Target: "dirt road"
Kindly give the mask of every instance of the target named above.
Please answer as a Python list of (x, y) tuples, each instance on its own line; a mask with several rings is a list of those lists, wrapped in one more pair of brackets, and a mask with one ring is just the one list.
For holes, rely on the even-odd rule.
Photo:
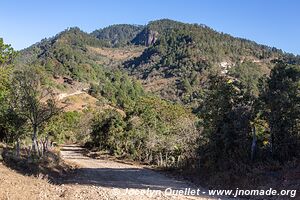
[[(198, 188), (188, 183), (170, 178), (162, 174), (142, 167), (106, 160), (98, 160), (87, 157), (82, 154), (83, 149), (74, 145), (62, 146), (61, 153), (63, 159), (68, 162), (71, 162), (79, 166), (79, 168), (75, 175), (64, 181), (67, 184), (82, 186), (83, 185), (100, 191), (97, 193), (102, 195), (98, 199), (117, 199), (124, 200), (159, 199), (157, 200), (166, 199), (197, 199), (201, 200), (208, 199), (226, 199), (224, 198), (215, 198), (206, 196), (201, 192), (207, 192), (201, 188)], [(194, 190), (200, 189), (199, 196), (168, 195), (172, 192), (176, 192), (180, 190), (184, 190), (187, 188), (196, 189)]]

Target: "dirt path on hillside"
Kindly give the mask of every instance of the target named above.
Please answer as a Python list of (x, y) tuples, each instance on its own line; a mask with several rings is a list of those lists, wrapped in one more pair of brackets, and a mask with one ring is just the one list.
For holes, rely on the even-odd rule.
[(79, 166), (79, 168), (73, 176), (65, 180), (64, 179), (65, 184), (90, 186), (94, 189), (98, 189), (106, 197), (105, 199), (135, 200), (154, 199), (197, 199), (201, 200), (208, 199), (226, 199), (224, 198), (215, 198), (206, 196), (201, 192), (207, 192), (200, 188), (200, 196), (166, 195), (165, 190), (172, 187), (172, 191), (179, 190), (185, 190), (186, 188), (197, 189), (198, 188), (188, 183), (170, 178), (162, 174), (149, 169), (146, 169), (140, 166), (130, 165), (108, 160), (96, 160), (82, 155), (83, 149), (75, 145), (69, 145), (67, 146), (63, 146), (61, 150), (61, 155), (64, 160), (75, 164)]
[(82, 94), (87, 93), (83, 91), (76, 91), (74, 92), (69, 94), (67, 93), (62, 93), (58, 95), (58, 100), (62, 100), (68, 97)]

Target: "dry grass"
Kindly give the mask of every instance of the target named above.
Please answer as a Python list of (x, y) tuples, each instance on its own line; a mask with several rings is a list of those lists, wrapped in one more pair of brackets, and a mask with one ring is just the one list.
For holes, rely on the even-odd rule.
[(7, 200), (40, 199), (45, 199), (51, 197), (51, 199), (59, 199), (60, 192), (56, 186), (50, 184), (47, 179), (46, 179), (41, 176), (37, 178), (32, 176), (25, 176), (14, 171), (6, 167), (0, 163), (0, 200)]
[(0, 161), (0, 200), (47, 200), (45, 199), (54, 200), (61, 200), (65, 199), (70, 200), (84, 199), (88, 200), (109, 199), (106, 191), (102, 188), (93, 186), (72, 184), (60, 184), (62, 185), (52, 184), (46, 176), (40, 174), (36, 176), (31, 175), (31, 176), (24, 175), (18, 172), (7, 167), (2, 163)]
[(174, 84), (177, 78), (175, 76), (174, 78), (162, 79), (156, 79), (143, 81), (143, 85), (146, 91), (155, 92), (161, 91), (162, 90), (168, 87), (169, 86)]
[(120, 61), (127, 60), (131, 58), (140, 56), (144, 49), (143, 47), (122, 48), (109, 48), (101, 47), (103, 48), (89, 47), (91, 46), (87, 47), (90, 52), (95, 54), (98, 55), (106, 57), (113, 60)]
[(67, 103), (68, 105), (65, 109), (65, 111), (81, 111), (87, 108), (96, 108), (98, 100), (95, 98), (85, 93), (83, 93), (81, 94), (74, 95), (72, 96), (66, 97), (63, 101)]
[(68, 105), (65, 109), (65, 111), (83, 111), (83, 110), (88, 108), (94, 110), (92, 109), (97, 109), (101, 111), (106, 110), (114, 110), (118, 112), (123, 116), (125, 117), (126, 115), (124, 111), (108, 104), (99, 103), (99, 100), (86, 93), (80, 93), (82, 94), (78, 94), (67, 97), (64, 100), (65, 104), (69, 104)]
[(37, 176), (43, 175), (44, 176), (49, 177), (49, 180), (55, 181), (59, 180), (57, 178), (65, 177), (64, 175), (72, 172), (77, 166), (68, 165), (60, 158), (58, 150), (52, 150), (46, 153), (41, 157), (39, 157), (28, 155), (28, 153), (25, 149), (21, 149), (20, 153), (20, 157), (15, 157), (15, 150), (12, 148), (5, 148), (2, 154), (3, 158), (3, 163), (7, 166), (23, 174)]
[(19, 158), (15, 157), (14, 154), (13, 149), (5, 148), (3, 154), (4, 162), (0, 164), (0, 200), (7, 200), (50, 199), (61, 199), (63, 191), (60, 187), (50, 183), (53, 182), (57, 182), (61, 178), (68, 174), (71, 166), (65, 164), (60, 158), (57, 152), (53, 151), (46, 154), (43, 158), (37, 159), (32, 159), (26, 155), (25, 151), (21, 151), (21, 157)]

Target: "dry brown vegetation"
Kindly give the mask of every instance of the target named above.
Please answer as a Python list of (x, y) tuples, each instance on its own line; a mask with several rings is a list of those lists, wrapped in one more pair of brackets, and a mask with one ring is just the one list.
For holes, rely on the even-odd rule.
[(65, 111), (81, 111), (88, 108), (96, 108), (98, 100), (95, 98), (91, 96), (86, 93), (81, 93), (79, 94), (75, 94), (67, 97), (63, 99), (64, 103), (68, 105), (65, 109)]
[(144, 87), (146, 91), (155, 92), (153, 93), (158, 92), (173, 84), (176, 80), (176, 78), (174, 77), (166, 79), (158, 79), (146, 80), (142, 82)]
[(140, 56), (143, 51), (146, 48), (142, 47), (138, 47), (124, 48), (109, 48), (103, 47), (99, 48), (88, 46), (87, 48), (91, 53), (109, 58), (114, 60), (121, 61), (127, 60), (131, 58)]
[(104, 199), (117, 199), (113, 196), (109, 197), (105, 188), (95, 187), (96, 186), (80, 185), (73, 184), (71, 185), (59, 185), (51, 184), (47, 178), (41, 175), (36, 177), (23, 175), (13, 170), (8, 168), (0, 162), (0, 200), (41, 200), (46, 199), (57, 200), (66, 199), (70, 200), (85, 199), (93, 200)]

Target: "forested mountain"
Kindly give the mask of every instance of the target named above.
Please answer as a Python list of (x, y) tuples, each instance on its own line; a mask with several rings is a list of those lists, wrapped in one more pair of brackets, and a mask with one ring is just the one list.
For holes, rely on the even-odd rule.
[(258, 78), (265, 74), (268, 74), (277, 59), (286, 59), (292, 62), (300, 59), (290, 54), (286, 54), (278, 49), (259, 44), (245, 39), (236, 38), (224, 33), (220, 33), (204, 25), (190, 24), (164, 19), (151, 22), (145, 26), (121, 24), (99, 29), (89, 34), (82, 31), (78, 28), (71, 28), (64, 31), (52, 38), (46, 39), (22, 51), (17, 59), (22, 63), (39, 63), (55, 76), (60, 75), (65, 75), (77, 80), (89, 82), (96, 79), (99, 68), (96, 64), (100, 64), (104, 67), (118, 66), (141, 80), (146, 90), (153, 92), (166, 99), (196, 106), (201, 90), (205, 88), (209, 73), (223, 74), (237, 78), (252, 87), (253, 92), (257, 93), (257, 87), (249, 83), (249, 79), (257, 83)]
[[(277, 49), (215, 31), (205, 25), (189, 24), (164, 19), (151, 22), (146, 26), (126, 25), (114, 25), (97, 30), (90, 34), (84, 32), (77, 28), (70, 28), (49, 39), (45, 39), (19, 52), (15, 59), (10, 58), (5, 63), (13, 66), (17, 80), (21, 80), (28, 74), (35, 79), (39, 80), (34, 74), (45, 75), (47, 80), (42, 83), (59, 91), (71, 89), (75, 84), (85, 84), (86, 88), (74, 88), (92, 98), (97, 106), (79, 114), (63, 114), (44, 124), (44, 135), (58, 132), (63, 134), (52, 138), (65, 141), (71, 138), (70, 133), (77, 136), (79, 121), (84, 121), (87, 114), (91, 114), (87, 128), (86, 146), (108, 151), (111, 154), (162, 167), (189, 170), (207, 174), (211, 177), (218, 177), (232, 182), (232, 174), (239, 179), (242, 174), (247, 174), (248, 179), (255, 182), (251, 175), (256, 173), (252, 166), (281, 166), (294, 160), (298, 164), (299, 152), (299, 118), (300, 114), (299, 99), (300, 58)], [(9, 70), (4, 70), (4, 84), (0, 85), (3, 89), (1, 100), (5, 106), (0, 107), (0, 133), (8, 138), (12, 135), (10, 142), (15, 140), (15, 126), (5, 119), (11, 116), (9, 104), (5, 99), (13, 98), (14, 90), (6, 85), (12, 85), (22, 89), (23, 85), (14, 85), (9, 78)], [(66, 117), (74, 125), (62, 130), (66, 123)], [(27, 77), (31, 89), (33, 88), (31, 79)]]
[[(280, 58), (285, 55), (281, 50), (258, 44), (252, 41), (233, 37), (227, 34), (217, 32), (205, 25), (187, 24), (165, 19), (156, 21), (150, 22), (145, 28), (133, 41), (134, 43), (149, 46), (140, 57), (135, 58), (125, 63), (125, 68), (144, 81), (146, 87), (155, 92), (168, 99), (189, 103), (200, 94), (196, 94), (199, 89), (204, 86), (207, 75), (212, 71), (225, 74), (229, 74), (233, 71), (239, 71), (239, 76), (246, 76), (257, 71), (262, 75), (267, 73), (272, 67), (271, 61)], [(247, 72), (241, 67), (247, 65)], [(235, 76), (236, 72), (231, 74)]]
[(82, 31), (78, 28), (70, 28), (49, 39), (45, 39), (38, 43), (20, 52), (20, 54), (17, 58), (17, 65), (25, 65), (23, 64), (32, 65), (38, 65), (43, 66), (45, 70), (51, 73), (55, 76), (66, 75), (64, 76), (69, 76), (77, 80), (95, 80), (97, 73), (98, 69), (93, 60), (87, 52), (88, 51), (87, 46), (104, 46), (108, 44), (103, 41), (99, 40), (92, 36)]
[(120, 25), (112, 25), (105, 28), (96, 30), (90, 34), (101, 40), (107, 41), (110, 45), (114, 47), (127, 45), (131, 44), (131, 42), (137, 35), (139, 33), (143, 30), (144, 26), (139, 25), (138, 25), (118, 24)]

